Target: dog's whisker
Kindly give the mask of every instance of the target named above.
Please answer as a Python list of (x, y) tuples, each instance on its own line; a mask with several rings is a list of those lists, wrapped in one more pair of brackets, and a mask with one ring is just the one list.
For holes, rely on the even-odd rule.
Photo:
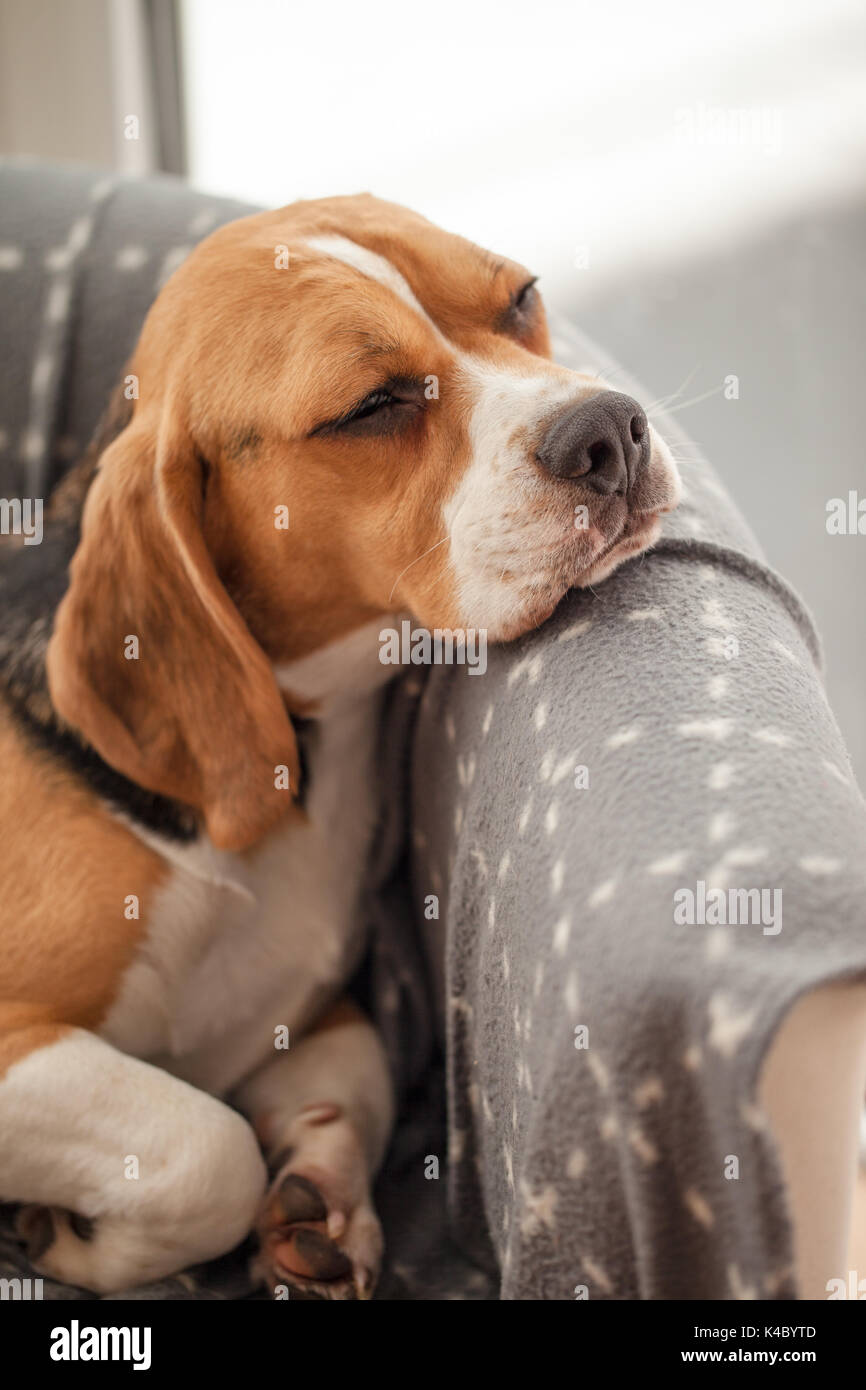
[(448, 535), (446, 534), (437, 542), (416, 558), (400, 572), (394, 582), (388, 598), (389, 605), (397, 585), (405, 574), (417, 563), (447, 541)]
[(713, 396), (717, 395), (724, 390), (723, 385), (718, 385), (699, 395), (666, 410), (667, 414), (672, 415), (677, 413)]
[(677, 390), (661, 397), (644, 407), (648, 416), (653, 411), (665, 408), (667, 404), (677, 399), (687, 387), (700, 367), (698, 363), (687, 375)]

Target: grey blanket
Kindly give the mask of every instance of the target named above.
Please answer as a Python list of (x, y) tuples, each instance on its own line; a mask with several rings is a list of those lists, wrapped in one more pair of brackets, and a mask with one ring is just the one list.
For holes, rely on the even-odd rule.
[[(687, 497), (653, 553), (627, 565), (595, 591), (572, 592), (541, 631), (490, 654), (483, 678), (456, 667), (411, 672), (393, 685), (382, 733), (382, 775), (388, 807), (369, 881), (371, 953), (360, 989), (386, 1037), (401, 1095), (401, 1119), (378, 1191), (389, 1250), (379, 1298), (779, 1298), (795, 1294), (790, 1230), (777, 1156), (755, 1105), (756, 1075), (781, 1018), (801, 993), (829, 980), (866, 974), (866, 815), (821, 684), (818, 641), (799, 600), (768, 567), (712, 469), (662, 414), (659, 428), (678, 448)], [(197, 238), (247, 208), (195, 194), (170, 180), (114, 183), (88, 171), (8, 165), (0, 172), (0, 285), (4, 371), (0, 380), (0, 496), (42, 495), (88, 440), (161, 281)], [(249, 1298), (246, 1249), (124, 1298)], [(641, 394), (594, 346), (563, 324), (555, 348), (566, 365), (606, 367), (614, 385)], [(8, 1212), (1, 1212), (0, 1276), (26, 1269)], [(749, 903), (749, 921), (719, 922), (722, 895), (728, 920), (735, 903)], [(83, 1291), (46, 1286), (46, 1297), (88, 1297)], [(730, 1155), (739, 1158), (739, 1179), (726, 1177)]]

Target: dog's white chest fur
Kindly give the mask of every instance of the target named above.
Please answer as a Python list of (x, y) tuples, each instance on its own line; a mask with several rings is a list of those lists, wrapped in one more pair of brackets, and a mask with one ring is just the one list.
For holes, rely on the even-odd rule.
[(205, 836), (190, 847), (178, 847), (148, 836), (172, 866), (171, 874), (149, 907), (145, 939), (100, 1033), (123, 1050), (149, 1059), (215, 1093), (225, 1092), (274, 1048), (279, 1029), (303, 1030), (358, 964), (364, 945), (359, 895), (378, 808), (375, 746), (382, 687), (392, 670), (378, 662), (378, 621), (319, 653), (276, 673), (281, 685), (304, 698), (320, 701), (321, 713), (310, 744), (307, 824), (287, 823), (252, 852), (241, 856), (216, 850)]

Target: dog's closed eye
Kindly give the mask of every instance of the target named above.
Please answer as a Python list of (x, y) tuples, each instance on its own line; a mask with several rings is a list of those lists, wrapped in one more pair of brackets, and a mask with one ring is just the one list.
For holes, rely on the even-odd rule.
[(352, 435), (380, 435), (393, 433), (410, 423), (425, 406), (424, 383), (408, 378), (395, 378), (372, 390), (341, 415), (319, 424), (310, 432), (311, 436), (327, 433), (340, 433)]
[(531, 329), (540, 304), (540, 295), (536, 287), (538, 277), (533, 277), (513, 294), (508, 305), (501, 315), (499, 322), (499, 332), (520, 336)]

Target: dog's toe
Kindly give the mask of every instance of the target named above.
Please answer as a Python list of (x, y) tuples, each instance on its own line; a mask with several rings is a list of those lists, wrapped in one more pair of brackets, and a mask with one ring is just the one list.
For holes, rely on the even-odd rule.
[(346, 1192), (318, 1168), (314, 1174), (282, 1170), (265, 1199), (257, 1226), (260, 1248), (253, 1271), (278, 1296), (282, 1288), (292, 1297), (338, 1301), (370, 1298), (381, 1259), (382, 1241), (380, 1224), (366, 1196), (357, 1202), (348, 1201)]

